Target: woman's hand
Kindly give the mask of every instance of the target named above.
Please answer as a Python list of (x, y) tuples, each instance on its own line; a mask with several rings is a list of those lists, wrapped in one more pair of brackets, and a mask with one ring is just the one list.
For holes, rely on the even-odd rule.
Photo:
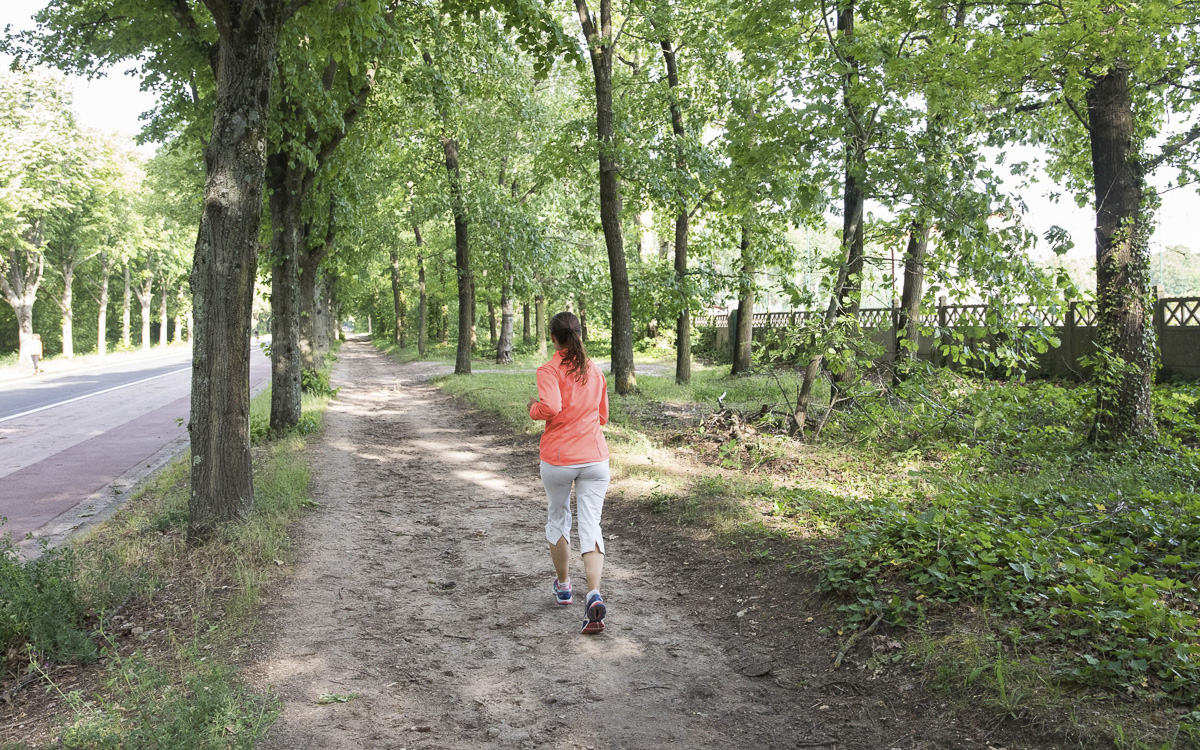
[(540, 397), (532, 397), (528, 402), (527, 407), (527, 411), (530, 410), (535, 403), (540, 403)]

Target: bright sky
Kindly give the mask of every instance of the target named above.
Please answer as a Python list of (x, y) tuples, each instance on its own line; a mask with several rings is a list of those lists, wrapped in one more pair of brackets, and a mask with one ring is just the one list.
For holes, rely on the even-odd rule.
[[(75, 108), (80, 121), (85, 127), (123, 133), (132, 138), (141, 128), (138, 115), (155, 107), (155, 98), (139, 90), (139, 79), (116, 70), (106, 77), (94, 81), (72, 78), (75, 95)], [(1076, 245), (1070, 257), (1094, 258), (1094, 213), (1089, 209), (1079, 209), (1069, 195), (1055, 204), (1047, 196), (1056, 189), (1046, 180), (1022, 192), (1029, 209), (1028, 221), (1040, 237), (1051, 225), (1059, 225), (1071, 233)], [(1156, 218), (1156, 230), (1151, 242), (1153, 250), (1179, 244), (1200, 251), (1200, 195), (1194, 187), (1167, 192), (1162, 197), (1162, 207)], [(4, 0), (0, 12), (0, 29), (9, 24), (15, 29), (33, 28), (31, 17), (47, 0)], [(1155, 182), (1160, 185), (1165, 184), (1165, 176), (1159, 175)], [(0, 57), (0, 64), (7, 65), (10, 61)]]

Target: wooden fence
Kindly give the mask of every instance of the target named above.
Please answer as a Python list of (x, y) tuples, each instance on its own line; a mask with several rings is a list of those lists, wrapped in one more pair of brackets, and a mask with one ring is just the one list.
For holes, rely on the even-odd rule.
[[(1081, 359), (1094, 352), (1096, 311), (1092, 302), (1073, 302), (1062, 308), (1029, 308), (1023, 311), (1025, 320), (1040, 318), (1043, 325), (1052, 331), (1060, 343), (1037, 357), (1039, 375), (1067, 377), (1083, 375)], [(1157, 298), (1153, 316), (1160, 352), (1161, 374), (1200, 378), (1200, 297)], [(988, 306), (982, 304), (950, 305), (942, 297), (936, 310), (923, 316), (917, 356), (940, 365), (947, 365), (940, 344), (959, 332), (967, 345), (993, 343), (987, 331)], [(860, 322), (872, 339), (886, 350), (885, 357), (892, 358), (895, 350), (894, 322), (896, 317), (895, 308), (862, 308), (859, 313)], [(799, 326), (824, 316), (824, 310), (759, 313), (754, 314), (755, 341), (765, 341), (769, 330)], [(730, 348), (729, 315), (697, 316), (694, 325), (716, 327), (716, 347)]]

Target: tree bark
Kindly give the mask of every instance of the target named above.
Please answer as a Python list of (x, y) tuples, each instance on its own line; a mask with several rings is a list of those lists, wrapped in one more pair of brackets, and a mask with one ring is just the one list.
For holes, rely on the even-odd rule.
[(307, 241), (302, 215), (303, 170), (298, 166), (290, 164), (290, 156), (284, 152), (275, 152), (266, 161), (266, 184), (269, 191), (268, 206), (272, 228), (271, 251), (271, 356), (272, 378), (269, 430), (275, 434), (281, 434), (297, 427), (301, 417), (302, 390), (302, 362), (300, 348), (301, 293), (300, 286), (300, 249)]
[(443, 136), (441, 140), (450, 187), (455, 237), (455, 256), (459, 309), (459, 325), (456, 357), (455, 374), (471, 375), (471, 356), (474, 339), (474, 287), (470, 264), (469, 235), (469, 223), (462, 189), (457, 140)]
[(254, 503), (249, 434), (249, 378), (252, 305), (261, 220), (271, 85), (280, 30), (288, 12), (303, 4), (303, 0), (285, 6), (283, 0), (205, 0), (218, 32), (215, 109), (212, 132), (205, 149), (206, 177), (204, 202), (191, 275), (195, 324), (189, 433), (191, 440), (191, 477), (188, 536), (197, 539), (209, 535), (217, 525), (247, 516)]
[(747, 373), (752, 369), (752, 358), (753, 311), (755, 298), (754, 267), (749, 228), (744, 221), (741, 231), (740, 249), (742, 266), (739, 281), (739, 299), (734, 348), (734, 355), (731, 371), (733, 375)]
[[(677, 197), (674, 246), (674, 267), (677, 285), (683, 297), (680, 312), (677, 319), (676, 362), (676, 383), (682, 385), (690, 384), (691, 370), (690, 313), (688, 296), (682, 292), (686, 283), (689, 218), (686, 197), (682, 192)], [(676, 142), (676, 167), (682, 175), (687, 167), (684, 146), (686, 134), (679, 97), (679, 81), (676, 52), (670, 39), (665, 37), (661, 41), (670, 94), (670, 109), (672, 132)], [(666, 243), (662, 242), (661, 255), (666, 260)]]
[(169, 342), (168, 294), (168, 280), (163, 276), (163, 286), (161, 290), (160, 307), (160, 313), (159, 318), (160, 322), (159, 343), (159, 347), (165, 347)]
[(73, 262), (65, 261), (62, 270), (64, 284), (61, 296), (60, 307), (62, 315), (62, 355), (67, 359), (73, 359), (74, 355), (73, 338), (73, 281), (75, 268)]
[(1128, 83), (1128, 69), (1118, 65), (1093, 82), (1086, 95), (1096, 208), (1097, 301), (1096, 341), (1098, 348), (1109, 350), (1119, 362), (1115, 386), (1098, 386), (1097, 413), (1092, 438), (1103, 440), (1127, 439), (1156, 433), (1151, 402), (1151, 387), (1157, 349), (1154, 326), (1147, 324), (1151, 308), (1148, 243), (1149, 222), (1144, 205), (1146, 188), (1135, 142), (1133, 106)]
[(547, 323), (545, 309), (545, 296), (539, 293), (535, 297), (536, 335), (538, 343), (538, 356), (544, 358), (548, 356), (546, 337), (546, 329)]
[(19, 363), (30, 363), (30, 347), (33, 342), (32, 317), (37, 291), (44, 276), (45, 264), (45, 255), (41, 248), (44, 244), (41, 221), (37, 220), (26, 233), (26, 241), (35, 248), (27, 251), (10, 250), (8, 261), (0, 274), (0, 292), (14, 311), (18, 322), (19, 344)]
[(523, 326), (523, 344), (529, 344), (531, 340), (530, 321), (530, 304), (526, 301), (522, 302)]
[(140, 287), (135, 286), (134, 291), (140, 304), (141, 312), (141, 343), (140, 348), (144, 351), (148, 351), (151, 347), (151, 328), (152, 284), (153, 277), (145, 278)]
[(124, 263), (124, 286), (122, 316), (122, 344), (125, 349), (131, 348), (131, 285), (130, 272), (128, 262)]
[(489, 300), (487, 304), (488, 311), (489, 333), (489, 344), (493, 346), (497, 346), (497, 330), (495, 309), (495, 305), (493, 301)]
[(919, 218), (911, 226), (904, 258), (904, 273), (901, 299), (895, 323), (895, 359), (894, 378), (903, 380), (908, 364), (915, 360), (920, 328), (920, 306), (923, 295), (925, 260), (931, 228), (929, 222)]
[(512, 287), (513, 279), (511, 271), (511, 264), (506, 258), (501, 290), (501, 315), (500, 332), (497, 347), (496, 360), (498, 364), (504, 364), (511, 363), (513, 358), (514, 336), (514, 310), (512, 296)]
[(397, 248), (393, 246), (390, 250), (390, 259), (392, 294), (393, 298), (394, 318), (393, 343), (401, 347), (402, 314), (400, 294), (399, 263), (399, 257)]
[[(864, 266), (864, 251), (863, 222), (866, 192), (864, 188), (866, 153), (864, 135), (861, 131), (862, 114), (853, 99), (852, 90), (858, 83), (859, 62), (850, 53), (844, 56), (848, 67), (844, 82), (844, 106), (847, 120), (844, 145), (845, 156), (842, 247), (848, 262), (847, 275), (840, 299), (841, 314), (856, 319), (861, 303), (862, 277)], [(838, 14), (838, 31), (848, 43), (854, 36), (855, 0), (849, 0)], [(854, 378), (853, 369), (848, 366), (835, 375), (835, 382), (845, 385)]]
[(581, 295), (579, 298), (579, 312), (578, 316), (580, 321), (581, 333), (581, 340), (586, 343), (588, 339), (587, 312), (586, 301)]
[(101, 251), (99, 258), (101, 268), (99, 286), (97, 326), (97, 353), (102, 359), (107, 353), (107, 309), (109, 301), (109, 286), (112, 269), (108, 254)]
[(418, 320), (418, 354), (423, 357), (426, 353), (427, 343), (427, 308), (428, 308), (423, 250), (423, 241), (418, 227), (414, 223), (413, 228), (417, 249), (419, 297)]
[(612, 69), (614, 57), (611, 0), (600, 0), (600, 25), (598, 29), (590, 13), (586, 0), (574, 0), (583, 32), (587, 40), (594, 77), (597, 108), (597, 128), (601, 222), (608, 256), (612, 294), (612, 340), (611, 365), (615, 391), (621, 395), (636, 391), (636, 379), (633, 357), (631, 302), (621, 222), (621, 196), (618, 169), (614, 152), (613, 106), (612, 97)]

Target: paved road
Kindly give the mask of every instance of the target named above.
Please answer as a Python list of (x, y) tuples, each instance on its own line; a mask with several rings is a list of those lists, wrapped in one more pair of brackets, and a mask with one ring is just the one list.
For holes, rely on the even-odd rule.
[[(189, 349), (175, 348), (159, 354), (125, 356), (115, 355), (103, 369), (71, 371), (0, 383), (0, 517), (8, 518), (0, 533), (10, 533), (17, 542), (32, 532), (38, 537), (57, 538), (104, 514), (124, 491), (186, 446), (186, 425), (189, 408), (191, 359)], [(254, 346), (250, 380), (255, 391), (269, 381), (269, 360)]]

